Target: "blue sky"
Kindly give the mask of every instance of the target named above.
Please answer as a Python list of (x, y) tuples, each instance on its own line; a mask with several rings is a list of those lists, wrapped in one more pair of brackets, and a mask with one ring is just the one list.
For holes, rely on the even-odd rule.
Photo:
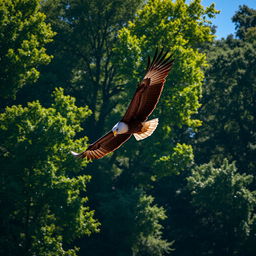
[(215, 3), (215, 7), (216, 9), (222, 11), (217, 15), (215, 19), (213, 19), (213, 24), (217, 26), (217, 30), (216, 35), (218, 39), (225, 37), (230, 34), (234, 34), (235, 32), (235, 27), (231, 20), (232, 17), (238, 9), (239, 5), (244, 5), (244, 4), (251, 8), (256, 9), (256, 0), (206, 0), (202, 0), (202, 4), (205, 6), (209, 6), (211, 3)]

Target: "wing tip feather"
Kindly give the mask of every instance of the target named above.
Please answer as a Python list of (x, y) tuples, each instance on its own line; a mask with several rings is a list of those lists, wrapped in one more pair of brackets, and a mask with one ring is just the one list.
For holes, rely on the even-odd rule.
[(174, 54), (170, 54), (170, 56), (166, 57), (168, 55), (169, 51), (166, 51), (164, 54), (164, 46), (159, 53), (158, 55), (158, 49), (157, 47), (154, 56), (154, 57), (151, 63), (148, 62), (147, 72), (148, 71), (150, 71), (154, 69), (160, 70), (164, 68), (171, 69), (172, 65), (175, 60), (176, 59), (172, 59), (173, 55)]
[(84, 158), (83, 152), (81, 153), (79, 153), (72, 151), (69, 152), (75, 157), (78, 158)]

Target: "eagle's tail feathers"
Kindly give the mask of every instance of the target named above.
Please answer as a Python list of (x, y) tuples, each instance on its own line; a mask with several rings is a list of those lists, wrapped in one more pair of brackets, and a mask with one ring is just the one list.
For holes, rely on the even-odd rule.
[(143, 125), (142, 132), (136, 133), (133, 134), (136, 140), (142, 140), (152, 135), (153, 131), (154, 132), (158, 125), (158, 118), (154, 118), (156, 119), (153, 119), (149, 121), (144, 122)]

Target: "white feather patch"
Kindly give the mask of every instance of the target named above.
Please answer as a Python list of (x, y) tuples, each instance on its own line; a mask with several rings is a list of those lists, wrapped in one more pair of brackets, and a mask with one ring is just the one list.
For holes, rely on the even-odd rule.
[(154, 118), (156, 119), (153, 119), (144, 123), (146, 127), (147, 126), (148, 126), (147, 130), (145, 132), (141, 133), (135, 133), (133, 134), (136, 140), (142, 140), (152, 135), (152, 134), (155, 130), (157, 128), (159, 121), (158, 123), (158, 118)]
[(73, 156), (79, 156), (80, 154), (81, 153), (77, 153), (73, 151), (70, 151)]

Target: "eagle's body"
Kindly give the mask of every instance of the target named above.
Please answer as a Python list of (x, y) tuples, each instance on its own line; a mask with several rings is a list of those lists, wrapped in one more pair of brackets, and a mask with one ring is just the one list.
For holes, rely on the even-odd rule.
[(142, 122), (141, 122), (137, 120), (131, 120), (130, 122), (126, 123), (122, 121), (118, 122), (115, 130), (113, 126), (112, 132), (113, 130), (113, 132), (117, 131), (117, 134), (129, 133), (130, 134), (136, 133), (141, 131), (143, 125)]
[(121, 121), (116, 124), (112, 129), (112, 130), (92, 144), (83, 152), (79, 154), (72, 152), (72, 154), (80, 158), (95, 159), (101, 158), (117, 149), (133, 135), (135, 136), (136, 140), (141, 140), (151, 135), (158, 125), (158, 118), (148, 121), (147, 120), (148, 116), (153, 112), (160, 98), (164, 85), (165, 79), (172, 66), (173, 60), (170, 60), (171, 56), (166, 58), (167, 53), (163, 54), (163, 49), (159, 54), (156, 52), (152, 62), (148, 58), (148, 63), (147, 72), (141, 83), (139, 84), (132, 100), (126, 112)]

